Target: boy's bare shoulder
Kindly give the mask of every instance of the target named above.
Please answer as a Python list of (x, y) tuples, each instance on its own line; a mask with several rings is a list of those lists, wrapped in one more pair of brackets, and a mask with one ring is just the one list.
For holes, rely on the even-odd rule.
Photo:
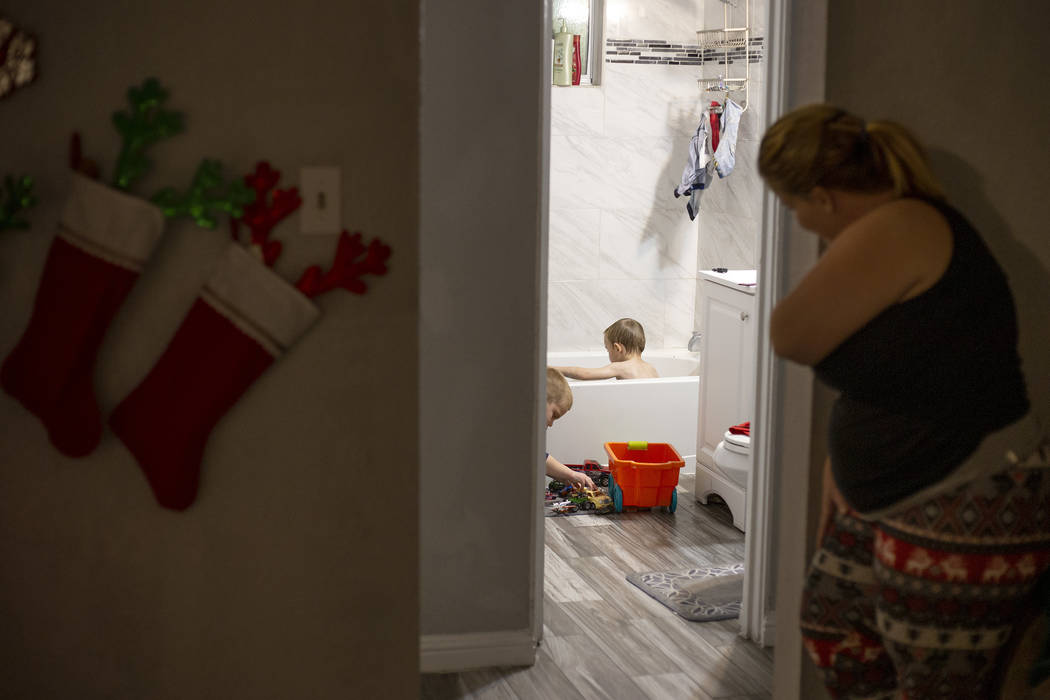
[(610, 367), (616, 367), (617, 378), (622, 379), (658, 378), (659, 374), (653, 366), (639, 358), (624, 361), (610, 364)]
[(658, 378), (660, 375), (654, 366), (647, 362), (639, 358), (638, 363), (640, 378)]

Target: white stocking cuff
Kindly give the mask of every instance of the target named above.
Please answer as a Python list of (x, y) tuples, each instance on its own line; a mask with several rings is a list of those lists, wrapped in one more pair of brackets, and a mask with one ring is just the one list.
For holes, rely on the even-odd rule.
[(274, 357), (278, 357), (312, 326), (320, 312), (313, 302), (238, 244), (232, 242), (200, 295), (209, 305), (241, 330), (256, 340)]
[(163, 231), (164, 218), (160, 209), (146, 200), (109, 187), (78, 173), (74, 173), (70, 193), (61, 215), (59, 235), (68, 242), (89, 253), (125, 268), (139, 271), (154, 249)]

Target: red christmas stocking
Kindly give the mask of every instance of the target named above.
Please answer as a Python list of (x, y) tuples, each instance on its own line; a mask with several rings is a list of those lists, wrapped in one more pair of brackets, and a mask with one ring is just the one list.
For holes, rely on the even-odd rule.
[(112, 429), (131, 451), (147, 477), (159, 504), (180, 511), (190, 506), (197, 496), (201, 458), (213, 427), (251, 384), (314, 323), (319, 313), (311, 301), (237, 244), (232, 244), (163, 354), (142, 383), (114, 410), (109, 422)]
[(59, 229), (49, 251), (27, 330), (0, 370), (0, 386), (43, 422), (56, 449), (69, 456), (80, 457), (89, 454), (101, 440), (102, 422), (93, 387), (93, 375), (98, 348), (109, 325), (162, 234), (163, 214), (154, 205), (74, 173), (71, 192), (61, 216)]

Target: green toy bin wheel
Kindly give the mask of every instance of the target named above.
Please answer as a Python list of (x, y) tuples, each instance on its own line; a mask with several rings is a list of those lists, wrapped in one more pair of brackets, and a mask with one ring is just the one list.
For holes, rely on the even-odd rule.
[(612, 498), (615, 512), (619, 513), (623, 511), (623, 493), (614, 478), (610, 478), (609, 487), (610, 494)]

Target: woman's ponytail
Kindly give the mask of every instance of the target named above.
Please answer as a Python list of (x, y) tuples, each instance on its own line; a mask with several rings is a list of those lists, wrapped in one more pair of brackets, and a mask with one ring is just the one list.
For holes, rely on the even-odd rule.
[(768, 129), (761, 142), (759, 157), (759, 172), (771, 187), (779, 193), (804, 195), (817, 186), (860, 192), (892, 191), (899, 196), (912, 196), (943, 199), (942, 189), (930, 170), (922, 146), (902, 125), (888, 121), (865, 123), (861, 118), (830, 105), (815, 104), (797, 109), (783, 116)]
[(867, 125), (867, 133), (872, 143), (873, 153), (889, 177), (894, 194), (901, 196), (916, 196), (935, 199), (944, 199), (942, 188), (930, 169), (923, 148), (909, 131), (895, 122), (877, 121)]

